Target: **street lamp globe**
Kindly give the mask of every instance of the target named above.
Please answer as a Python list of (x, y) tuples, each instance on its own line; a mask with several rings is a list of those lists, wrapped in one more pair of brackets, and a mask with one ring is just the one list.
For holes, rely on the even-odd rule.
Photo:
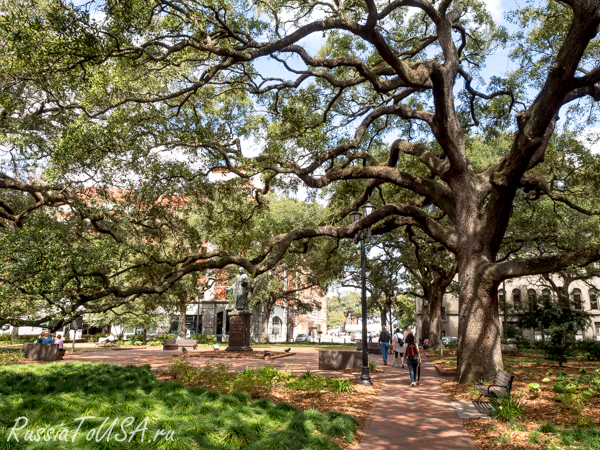
[(364, 216), (366, 217), (373, 213), (373, 212), (376, 208), (368, 201), (367, 202), (363, 207)]
[(361, 213), (357, 210), (354, 210), (350, 215), (351, 222), (354, 223), (359, 221), (362, 217)]

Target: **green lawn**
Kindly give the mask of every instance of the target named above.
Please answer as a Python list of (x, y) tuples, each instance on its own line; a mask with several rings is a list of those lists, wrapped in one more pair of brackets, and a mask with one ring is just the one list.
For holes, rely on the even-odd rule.
[(283, 403), (277, 404), (266, 398), (253, 400), (247, 392), (232, 392), (226, 395), (200, 387), (187, 387), (180, 383), (157, 380), (147, 366), (143, 367), (83, 363), (51, 364), (42, 365), (33, 364), (0, 366), (0, 449), (191, 449), (224, 450), (245, 448), (265, 450), (336, 449), (340, 448), (331, 438), (351, 440), (358, 422), (352, 416), (331, 412), (324, 414), (316, 410), (300, 411), (294, 406)]

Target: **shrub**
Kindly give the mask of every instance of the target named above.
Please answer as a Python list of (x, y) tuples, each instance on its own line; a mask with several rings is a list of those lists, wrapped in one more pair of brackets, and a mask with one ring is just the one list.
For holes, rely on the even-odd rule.
[(600, 341), (590, 340), (584, 340), (579, 342), (577, 346), (578, 350), (582, 352), (586, 357), (587, 355), (588, 360), (600, 360)]
[(557, 363), (561, 366), (568, 361), (568, 357), (575, 355), (576, 350), (575, 346), (576, 342), (574, 337), (568, 334), (564, 334), (560, 332), (554, 332), (545, 343), (544, 348), (547, 355), (547, 359), (558, 362)]
[(522, 334), (518, 334), (515, 338), (515, 342), (519, 351), (525, 349), (533, 348), (533, 344), (532, 341), (522, 336)]
[(0, 349), (0, 366), (4, 366), (8, 365), (17, 364), (24, 356), (22, 350), (4, 349)]
[(231, 385), (231, 388), (238, 391), (244, 391), (250, 394), (254, 398), (258, 398), (270, 394), (272, 390), (272, 386), (271, 379), (259, 371), (261, 370), (252, 369), (248, 370), (248, 368), (236, 376)]
[(496, 398), (490, 398), (491, 410), (492, 416), (504, 422), (511, 422), (522, 416), (523, 412), (524, 401), (514, 395), (510, 394)]
[(215, 343), (216, 341), (216, 335), (208, 334), (199, 334), (198, 337), (198, 343), (200, 344)]
[(346, 379), (333, 378), (332, 381), (334, 393), (350, 393), (354, 392), (354, 390), (351, 383), (349, 379), (345, 378)]

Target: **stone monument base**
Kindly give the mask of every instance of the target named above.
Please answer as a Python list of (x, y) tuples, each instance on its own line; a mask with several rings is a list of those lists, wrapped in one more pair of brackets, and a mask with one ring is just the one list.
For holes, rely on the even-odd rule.
[(230, 323), (229, 346), (224, 350), (229, 351), (254, 351), (250, 346), (250, 335), (251, 319), (252, 313), (248, 312), (232, 311), (228, 313), (230, 319)]

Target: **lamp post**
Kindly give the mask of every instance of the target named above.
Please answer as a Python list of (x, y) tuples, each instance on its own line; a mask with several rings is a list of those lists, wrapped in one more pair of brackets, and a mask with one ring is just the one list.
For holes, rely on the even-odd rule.
[[(362, 330), (362, 371), (359, 383), (362, 385), (373, 386), (369, 372), (368, 352), (367, 329), (366, 281), (366, 266), (365, 243), (365, 239), (371, 237), (371, 229), (369, 227), (363, 230), (359, 230), (354, 237), (356, 244), (359, 240), (361, 243), (361, 279), (362, 283), (361, 294)], [(363, 207), (364, 218), (370, 215), (376, 208), (368, 201)], [(352, 223), (358, 222), (362, 216), (358, 209), (350, 214)]]

